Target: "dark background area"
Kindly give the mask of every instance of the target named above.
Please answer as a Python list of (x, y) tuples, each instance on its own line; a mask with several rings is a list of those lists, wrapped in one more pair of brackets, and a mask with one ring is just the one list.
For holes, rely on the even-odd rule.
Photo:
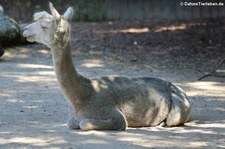
[[(73, 6), (75, 12), (74, 19), (74, 23), (71, 24), (72, 28), (72, 41), (74, 50), (86, 53), (92, 51), (104, 51), (103, 57), (115, 53), (115, 58), (122, 61), (125, 59), (141, 62), (149, 59), (149, 55), (155, 55), (152, 59), (152, 63), (156, 63), (159, 67), (164, 66), (167, 60), (171, 65), (165, 67), (171, 70), (175, 67), (179, 67), (173, 71), (188, 69), (198, 70), (200, 72), (199, 76), (213, 69), (224, 56), (225, 46), (225, 6), (180, 6), (181, 2), (200, 2), (197, 0), (121, 0), (53, 0), (53, 4), (62, 15), (69, 6)], [(7, 14), (20, 23), (32, 22), (32, 16), (35, 12), (44, 10), (49, 12), (49, 0), (0, 0), (0, 3)], [(225, 1), (215, 0), (208, 1), (202, 0), (201, 2), (210, 2), (225, 3)], [(123, 57), (118, 59), (119, 55)]]
[[(63, 13), (68, 6), (73, 6), (75, 10), (74, 20), (79, 21), (95, 21), (118, 20), (160, 20), (158, 21), (167, 20), (193, 19), (214, 18), (225, 17), (225, 11), (224, 6), (207, 6), (195, 7), (197, 6), (188, 7), (180, 6), (180, 2), (199, 2), (199, 0), (136, 0), (55, 0), (52, 1), (59, 12)], [(45, 10), (49, 10), (48, 7), (49, 0), (0, 0), (0, 4), (4, 7), (6, 13), (17, 21), (20, 22), (26, 22), (31, 20), (34, 12)], [(211, 0), (210, 2), (224, 2), (223, 0)], [(210, 1), (205, 0), (200, 1), (203, 2), (208, 2)]]

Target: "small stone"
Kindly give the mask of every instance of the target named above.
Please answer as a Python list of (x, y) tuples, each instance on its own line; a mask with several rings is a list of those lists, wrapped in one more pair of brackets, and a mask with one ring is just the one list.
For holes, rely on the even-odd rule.
[(137, 41), (134, 41), (133, 43), (134, 45), (138, 45)]

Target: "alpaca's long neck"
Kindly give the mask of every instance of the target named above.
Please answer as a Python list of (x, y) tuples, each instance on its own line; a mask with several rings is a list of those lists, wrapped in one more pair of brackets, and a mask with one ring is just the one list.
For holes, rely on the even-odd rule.
[(54, 46), (51, 48), (53, 56), (53, 60), (55, 71), (56, 76), (59, 84), (64, 94), (71, 102), (76, 110), (78, 111), (83, 99), (84, 101), (91, 93), (91, 88), (90, 81), (77, 73), (72, 61), (71, 49), (71, 45), (70, 40), (67, 44), (60, 42), (59, 42)]

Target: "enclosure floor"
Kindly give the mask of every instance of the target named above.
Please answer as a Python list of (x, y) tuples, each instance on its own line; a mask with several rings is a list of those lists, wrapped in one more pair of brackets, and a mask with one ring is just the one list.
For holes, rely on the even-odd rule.
[[(141, 43), (138, 33), (120, 33), (116, 36), (116, 32), (108, 32), (111, 30), (129, 29), (130, 27), (119, 23), (114, 26), (110, 23), (96, 23), (86, 24), (79, 23), (72, 26), (73, 36), (73, 60), (79, 73), (87, 77), (92, 77), (108, 75), (125, 75), (133, 77), (144, 76), (158, 77), (170, 81), (183, 88), (189, 97), (192, 105), (192, 111), (190, 121), (183, 126), (179, 127), (158, 127), (136, 128), (129, 128), (125, 131), (92, 131), (70, 130), (66, 127), (66, 122), (68, 118), (68, 104), (60, 90), (55, 77), (52, 64), (51, 51), (44, 46), (37, 44), (10, 47), (5, 49), (6, 53), (0, 60), (0, 148), (38, 148), (43, 149), (54, 148), (75, 149), (79, 148), (90, 149), (112, 149), (116, 148), (120, 149), (157, 148), (225, 148), (225, 78), (208, 77), (202, 81), (197, 81), (197, 79), (212, 69), (220, 60), (223, 56), (215, 51), (214, 55), (206, 56), (210, 51), (191, 53), (187, 55), (174, 51), (174, 49), (188, 48), (189, 44), (184, 41), (172, 48), (166, 44), (158, 45), (155, 39), (148, 36), (160, 36), (156, 31), (151, 32), (145, 29), (146, 25), (140, 26), (133, 26), (149, 33), (144, 36), (152, 43)], [(169, 44), (170, 36), (170, 31), (167, 30), (162, 39)], [(123, 39), (127, 46), (123, 45), (122, 41), (115, 41), (117, 36), (121, 40)], [(108, 33), (104, 33), (104, 28), (107, 28)], [(130, 34), (131, 39), (127, 39), (128, 34)], [(180, 37), (183, 33), (178, 33)], [(216, 45), (211, 45), (212, 49)], [(223, 69), (218, 70), (223, 72)]]

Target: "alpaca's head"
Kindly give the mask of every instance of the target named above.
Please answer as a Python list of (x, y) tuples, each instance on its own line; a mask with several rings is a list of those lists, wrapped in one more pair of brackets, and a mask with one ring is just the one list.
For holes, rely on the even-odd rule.
[(44, 44), (49, 47), (51, 47), (54, 43), (57, 37), (58, 38), (68, 38), (69, 36), (70, 28), (69, 23), (68, 21), (72, 19), (73, 13), (73, 8), (71, 7), (69, 7), (63, 15), (60, 15), (51, 3), (50, 2), (49, 8), (50, 6), (51, 13), (52, 14), (50, 14), (45, 11), (39, 12), (34, 14), (34, 22), (30, 24), (26, 27), (24, 33), (23, 31), (23, 36), (27, 38), (28, 41), (32, 42), (36, 42)]

